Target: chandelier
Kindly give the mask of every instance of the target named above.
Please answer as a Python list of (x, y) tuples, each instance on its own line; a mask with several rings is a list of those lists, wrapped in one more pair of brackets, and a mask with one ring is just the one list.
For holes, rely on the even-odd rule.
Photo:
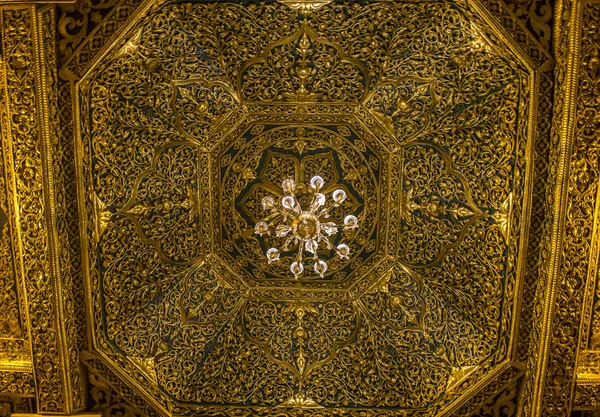
[[(296, 280), (304, 272), (305, 253), (310, 253), (314, 271), (322, 278), (328, 267), (327, 262), (319, 257), (318, 253), (320, 248), (335, 252), (341, 259), (349, 259), (350, 251), (349, 246), (343, 243), (336, 246), (329, 239), (341, 230), (357, 229), (359, 220), (353, 215), (346, 215), (342, 225), (330, 221), (330, 211), (344, 203), (347, 196), (344, 190), (338, 188), (332, 192), (330, 201), (321, 191), (324, 185), (324, 180), (319, 176), (313, 176), (310, 181), (310, 187), (312, 191), (312, 198), (308, 207), (302, 207), (295, 193), (297, 184), (291, 179), (285, 179), (282, 183), (283, 196), (277, 200), (272, 196), (265, 196), (262, 200), (262, 206), (264, 210), (270, 212), (268, 218), (255, 224), (255, 233), (260, 236), (269, 235), (274, 231), (276, 237), (285, 239), (281, 248), (273, 247), (266, 251), (266, 257), (269, 264), (278, 261), (282, 252), (288, 252), (297, 247), (297, 252), (294, 256), (294, 262), (289, 267)], [(271, 225), (267, 224), (267, 219), (271, 219)]]

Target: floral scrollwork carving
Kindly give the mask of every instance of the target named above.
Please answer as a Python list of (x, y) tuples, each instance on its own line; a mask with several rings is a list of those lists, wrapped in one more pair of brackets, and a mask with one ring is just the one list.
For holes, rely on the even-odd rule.
[[(460, 4), (399, 2), (287, 2), (174, 2), (157, 5), (140, 16), (77, 87), (81, 105), (81, 178), (88, 228), (89, 268), (95, 347), (179, 415), (351, 415), (359, 413), (396, 416), (441, 413), (506, 360), (510, 347), (518, 277), (516, 272), (527, 163), (529, 73), (488, 24)], [(307, 182), (315, 175), (323, 177), (325, 194), (339, 187), (348, 197), (330, 212), (333, 222), (340, 223), (348, 212), (356, 216), (361, 227), (336, 234), (353, 249), (348, 259), (333, 255), (323, 276), (307, 271), (297, 280), (288, 273), (292, 255), (282, 250), (280, 261), (269, 263), (263, 254), (272, 246), (279, 246), (277, 233), (258, 238), (253, 225), (281, 214), (264, 210), (263, 197), (282, 198), (281, 181), (293, 178), (299, 200), (312, 198)]]
[(517, 387), (517, 383), (503, 390), (492, 399), (491, 402), (483, 406), (477, 415), (481, 417), (511, 417), (516, 415)]
[(241, 313), (246, 337), (264, 350), (266, 355), (292, 372), (298, 379), (301, 388), (310, 373), (316, 371), (333, 357), (341, 347), (348, 343), (356, 334), (358, 327), (358, 319), (355, 307), (348, 303), (336, 301), (320, 302), (289, 301), (284, 303), (246, 302)]
[(420, 278), (406, 269), (398, 267), (392, 269), (385, 274), (361, 297), (359, 301), (364, 310), (371, 320), (380, 324), (385, 324), (397, 331), (407, 329), (424, 330), (423, 326), (426, 304), (423, 292), (423, 284)]
[(418, 135), (418, 133), (426, 129), (430, 122), (430, 116), (436, 104), (435, 81), (430, 79), (422, 79), (414, 77), (407, 77), (396, 80), (388, 80), (380, 82), (377, 88), (364, 105), (381, 119), (386, 127), (390, 130), (403, 142), (407, 142)]
[(225, 117), (229, 116), (231, 112), (239, 103), (236, 93), (231, 90), (227, 84), (217, 81), (208, 82), (202, 79), (192, 79), (184, 81), (173, 82), (173, 91), (172, 106), (177, 122), (177, 126), (186, 137), (205, 143), (210, 131), (219, 127), (220, 123)]
[(552, 0), (506, 0), (505, 2), (508, 6), (518, 18), (525, 22), (528, 28), (542, 46), (549, 50), (552, 42), (552, 24), (554, 7)]
[(302, 29), (281, 41), (274, 43), (265, 49), (264, 53), (256, 58), (247, 62), (241, 69), (238, 80), (238, 89), (244, 92), (244, 99), (248, 101), (295, 101), (304, 102), (321, 101), (329, 102), (344, 101), (359, 102), (364, 95), (365, 89), (370, 83), (369, 73), (362, 63), (344, 52), (337, 44), (321, 38), (305, 24)]
[(102, 377), (91, 374), (89, 378), (92, 387), (90, 391), (90, 396), (94, 403), (92, 407), (92, 411), (99, 412), (105, 417), (141, 417), (143, 416), (136, 407), (131, 405), (126, 398), (114, 392), (110, 386), (104, 382)]
[(428, 145), (415, 145), (406, 147), (403, 155), (405, 163), (403, 168), (404, 178), (403, 192), (404, 196), (403, 208), (403, 219), (400, 229), (400, 247), (402, 259), (411, 264), (424, 265), (437, 262), (447, 249), (459, 243), (467, 227), (483, 216), (483, 212), (473, 203), (469, 188), (463, 176), (452, 169), (448, 157), (439, 148)]
[(59, 51), (64, 60), (70, 58), (79, 45), (94, 26), (101, 22), (105, 14), (113, 8), (120, 0), (89, 0), (61, 6), (62, 13), (59, 19), (58, 30), (62, 38), (58, 43)]

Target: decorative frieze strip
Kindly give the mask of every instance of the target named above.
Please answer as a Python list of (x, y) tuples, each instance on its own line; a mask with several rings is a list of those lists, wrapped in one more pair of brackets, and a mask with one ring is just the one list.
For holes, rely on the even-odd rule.
[[(46, 169), (51, 170), (51, 180), (45, 185), (52, 205), (52, 228), (51, 233), (55, 234), (56, 260), (58, 267), (57, 279), (60, 307), (58, 319), (63, 327), (64, 337), (72, 340), (64, 345), (69, 374), (67, 378), (74, 384), (72, 401), (74, 409), (83, 409), (86, 404), (85, 380), (78, 356), (79, 346), (77, 342), (80, 338), (72, 339), (82, 331), (85, 332), (85, 317), (83, 311), (83, 292), (80, 268), (78, 240), (72, 245), (74, 238), (69, 226), (78, 221), (78, 214), (69, 204), (75, 201), (76, 189), (65, 186), (69, 180), (66, 176), (71, 168), (71, 182), (74, 182), (73, 164), (73, 149), (72, 138), (61, 136), (61, 126), (64, 121), (60, 119), (61, 103), (59, 97), (59, 86), (57, 54), (56, 7), (44, 7), (38, 9), (37, 16), (38, 22), (39, 52), (41, 74), (40, 85), (44, 113), (43, 128), (45, 133), (44, 140), (48, 157)], [(71, 157), (70, 161), (65, 161), (63, 152), (70, 152)]]
[(0, 9), (0, 19), (5, 95), (2, 140), (14, 173), (11, 179), (15, 192), (15, 208), (16, 230), (19, 252), (18, 256), (27, 299), (26, 308), (29, 320), (38, 412), (71, 414), (84, 407), (86, 398), (76, 351), (72, 348), (73, 338), (69, 317), (70, 306), (61, 274), (61, 247), (58, 236), (55, 185), (53, 179), (52, 141), (56, 140), (56, 61), (55, 56), (54, 10), (51, 5), (38, 9), (34, 6), (5, 6)]
[(578, 383), (576, 387), (574, 400), (573, 407), (574, 410), (596, 410), (600, 409), (600, 385), (596, 385), (580, 384)]
[(35, 384), (32, 371), (17, 371), (10, 369), (12, 370), (0, 370), (0, 395), (5, 394), (24, 396), (35, 396)]
[(554, 184), (553, 228), (548, 247), (547, 268), (544, 269), (548, 284), (542, 296), (541, 321), (545, 326), (540, 335), (540, 343), (531, 382), (535, 388), (530, 403), (526, 394), (522, 397), (525, 404), (523, 416), (563, 416), (569, 414), (572, 409), (578, 342), (582, 336), (585, 289), (592, 243), (595, 201), (597, 192), (599, 147), (598, 138), (586, 118), (594, 101), (590, 78), (596, 77), (585, 58), (586, 50), (598, 44), (598, 16), (592, 5), (575, 0), (561, 2), (556, 14), (559, 19), (555, 45), (558, 52), (555, 76), (556, 81), (553, 141), (559, 144), (556, 156), (557, 170), (551, 170), (550, 184)]

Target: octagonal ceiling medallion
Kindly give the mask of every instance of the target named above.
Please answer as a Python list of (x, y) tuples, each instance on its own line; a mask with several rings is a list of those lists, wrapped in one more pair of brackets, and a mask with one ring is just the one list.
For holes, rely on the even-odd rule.
[[(284, 415), (297, 412), (351, 414), (369, 410), (380, 415), (435, 415), (453, 406), (479, 381), (504, 369), (510, 360), (515, 299), (518, 295), (524, 209), (527, 194), (531, 69), (503, 43), (504, 36), (464, 2), (281, 2), (258, 3), (198, 2), (151, 2), (77, 85), (79, 101), (79, 185), (83, 199), (82, 216), (87, 225), (84, 242), (95, 348), (109, 364), (136, 379), (135, 387), (169, 414)], [(267, 216), (260, 201), (267, 195), (282, 197), (281, 181), (290, 178), (300, 185), (299, 198), (310, 198), (309, 180), (317, 174), (325, 180), (324, 194), (341, 188), (348, 198), (331, 212), (331, 220), (340, 224), (347, 213), (357, 216), (359, 228), (345, 230), (332, 240), (352, 248), (348, 260), (327, 252), (328, 269), (322, 276), (309, 269), (296, 279), (290, 272), (291, 254), (269, 264), (264, 251), (283, 242), (282, 237), (254, 234), (254, 225)]]

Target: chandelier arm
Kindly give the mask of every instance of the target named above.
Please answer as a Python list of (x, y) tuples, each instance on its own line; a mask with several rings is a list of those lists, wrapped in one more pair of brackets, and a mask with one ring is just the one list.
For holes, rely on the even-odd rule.
[[(278, 215), (282, 217), (284, 219), (286, 218), (288, 214), (283, 210), (277, 207), (274, 207), (272, 210)], [(274, 221), (276, 218), (276, 216), (275, 216), (270, 220)]]
[(282, 251), (286, 251), (286, 253), (289, 249), (288, 246), (294, 238), (294, 237), (293, 233), (292, 235), (288, 236), (286, 240), (285, 239), (284, 244), (282, 247)]
[(297, 246), (299, 247), (297, 257), (297, 262), (301, 264), (303, 263), (302, 261), (303, 249), (302, 240), (301, 243)]
[(294, 199), (295, 203), (294, 210), (297, 214), (301, 214), (302, 212), (302, 208), (295, 194), (293, 193), (292, 192), (292, 196)]
[(323, 185), (319, 185), (318, 186), (319, 182), (316, 182), (316, 185), (318, 185), (314, 188), (316, 192), (317, 193), (321, 192), (320, 191), (323, 187)]
[(340, 204), (334, 202), (332, 206), (331, 207), (327, 207), (326, 204), (321, 211), (317, 216), (320, 217), (328, 217), (330, 213), (331, 210), (340, 206)]
[(319, 245), (317, 241), (315, 240), (312, 241), (315, 243), (314, 247), (313, 258), (311, 259), (316, 260), (318, 259), (318, 247)]
[(315, 204), (316, 200), (316, 196), (318, 195), (318, 189), (316, 192), (312, 194), (311, 202), (310, 202), (311, 214), (312, 212), (312, 208)]
[(339, 250), (329, 241), (328, 237), (324, 236), (322, 236), (322, 238), (328, 248), (334, 250), (338, 256), (341, 256)]
[(326, 217), (326, 219), (329, 215), (330, 209), (325, 207), (317, 214), (315, 215), (318, 217)]
[(273, 225), (277, 218), (277, 216), (282, 216), (282, 215), (281, 211), (274, 207), (270, 209), (269, 210), (269, 215), (262, 220), (264, 221), (272, 225)]

